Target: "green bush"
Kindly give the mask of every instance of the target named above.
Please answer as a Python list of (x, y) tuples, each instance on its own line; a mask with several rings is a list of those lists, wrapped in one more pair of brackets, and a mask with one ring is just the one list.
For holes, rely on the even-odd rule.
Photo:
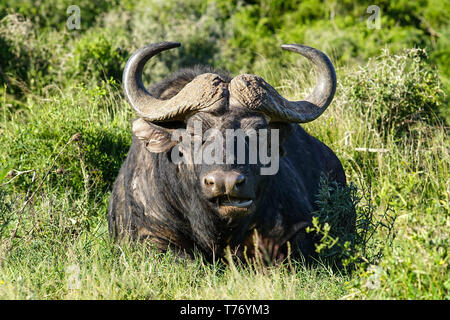
[(78, 82), (82, 82), (86, 83), (92, 81), (99, 83), (103, 80), (113, 79), (117, 81), (121, 81), (123, 69), (129, 52), (122, 51), (103, 35), (95, 33), (86, 33), (74, 44), (73, 57), (67, 63), (66, 71), (67, 79), (74, 79)]
[(412, 126), (420, 122), (431, 124), (435, 124), (442, 120), (442, 114), (445, 110), (444, 95), (438, 75), (427, 63), (427, 55), (424, 49), (409, 49), (400, 54), (393, 54), (385, 49), (379, 57), (370, 61), (366, 67), (354, 72), (347, 73), (343, 80), (343, 87), (348, 89), (347, 98), (353, 103), (347, 107), (354, 108), (360, 112), (363, 118), (370, 119), (370, 123), (374, 124), (377, 131), (383, 135), (390, 134), (398, 135), (409, 131)]
[[(48, 178), (49, 186), (64, 195), (66, 188), (71, 190), (76, 194), (82, 194), (87, 191), (95, 196), (99, 191), (104, 192), (111, 187), (128, 150), (131, 140), (127, 119), (123, 119), (128, 116), (129, 110), (121, 100), (121, 91), (118, 85), (113, 79), (92, 88), (82, 85), (67, 90), (64, 96), (57, 90), (49, 91), (46, 103), (39, 99), (31, 103), (20, 120), (12, 116), (12, 120), (5, 128), (6, 132), (0, 136), (0, 143), (3, 149), (0, 159), (0, 168), (15, 169), (21, 171), (36, 171), (39, 177), (43, 177), (46, 171), (52, 169)], [(30, 184), (32, 175), (30, 173), (19, 177), (9, 186), (19, 192), (25, 192)], [(82, 138), (65, 146), (73, 135), (77, 133), (81, 134)], [(120, 118), (113, 119), (114, 114), (121, 114)], [(57, 155), (63, 149), (62, 154), (56, 159)], [(52, 163), (56, 160), (55, 166), (51, 168)], [(56, 172), (59, 167), (61, 172)]]
[[(447, 94), (447, 98), (450, 91), (450, 25), (445, 26), (447, 27), (441, 29), (440, 37), (436, 40), (436, 46), (434, 50), (432, 50), (430, 55), (433, 61), (435, 61), (438, 67), (438, 70), (444, 86), (445, 91)], [(447, 119), (450, 119), (450, 111), (447, 109)]]
[(220, 67), (219, 60), (221, 54), (220, 49), (228, 32), (224, 27), (225, 15), (214, 1), (200, 1), (196, 0), (182, 1), (163, 1), (144, 0), (135, 3), (134, 9), (124, 13), (120, 7), (105, 14), (103, 21), (104, 28), (114, 33), (114, 37), (123, 47), (128, 49), (130, 53), (149, 43), (165, 41), (176, 41), (182, 43), (182, 47), (165, 52), (151, 60), (144, 71), (144, 80), (153, 82), (166, 76), (177, 69), (198, 64), (207, 64)]
[[(380, 49), (387, 47), (394, 52), (410, 47), (427, 48), (429, 52), (440, 52), (428, 63), (440, 65), (442, 80), (450, 77), (443, 60), (444, 50), (450, 15), (443, 1), (399, 2), (381, 1), (376, 4), (380, 9), (381, 29), (371, 29), (366, 25), (370, 14), (365, 10), (374, 3), (370, 1), (355, 2), (351, 1), (296, 1), (239, 1), (228, 9), (229, 18), (225, 24), (232, 32), (227, 39), (228, 46), (223, 48), (222, 64), (234, 72), (246, 70), (255, 73), (262, 73), (267, 68), (275, 70), (280, 67), (280, 45), (284, 43), (301, 43), (316, 47), (328, 54), (337, 66), (359, 63), (379, 54)], [(297, 58), (293, 56), (283, 63), (283, 68), (291, 63)]]
[(327, 263), (340, 268), (345, 267), (351, 270), (355, 268), (363, 268), (367, 264), (378, 264), (385, 249), (391, 244), (395, 236), (394, 224), (395, 220), (395, 213), (388, 209), (381, 217), (375, 214), (375, 208), (370, 195), (370, 190), (360, 190), (352, 183), (345, 187), (341, 187), (335, 182), (329, 182), (326, 178), (322, 178), (320, 184), (316, 202), (320, 209), (313, 214), (313, 227), (307, 230), (316, 232), (320, 240), (316, 247), (320, 259)]
[(7, 86), (9, 92), (17, 94), (27, 92), (34, 89), (39, 89), (42, 85), (42, 79), (48, 74), (48, 70), (50, 65), (49, 61), (51, 54), (47, 47), (41, 45), (40, 40), (37, 35), (34, 26), (31, 21), (19, 15), (7, 15), (1, 19), (0, 24), (0, 84)]
[(62, 30), (66, 29), (66, 23), (71, 13), (67, 13), (67, 8), (72, 5), (76, 5), (80, 8), (81, 28), (82, 30), (86, 30), (94, 25), (98, 17), (113, 7), (118, 5), (120, 1), (114, 0), (102, 0), (98, 1), (80, 0), (75, 1), (69, 0), (8, 0), (0, 2), (0, 17), (9, 13), (17, 13), (23, 15), (37, 25), (43, 28)]

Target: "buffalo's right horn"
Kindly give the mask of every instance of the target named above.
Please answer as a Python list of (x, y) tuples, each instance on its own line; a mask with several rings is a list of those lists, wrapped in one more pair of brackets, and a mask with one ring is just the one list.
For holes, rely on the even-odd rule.
[(180, 120), (185, 118), (187, 114), (193, 113), (197, 110), (204, 109), (212, 106), (224, 99), (227, 93), (226, 86), (221, 78), (217, 75), (209, 73), (200, 75), (189, 83), (176, 95), (170, 99), (166, 100), (162, 100), (154, 97), (147, 91), (143, 84), (142, 78), (143, 68), (149, 59), (160, 52), (180, 46), (181, 44), (177, 42), (161, 42), (148, 45), (135, 52), (129, 59), (125, 67), (123, 75), (123, 87), (125, 96), (133, 109), (140, 117), (150, 121), (163, 121)]

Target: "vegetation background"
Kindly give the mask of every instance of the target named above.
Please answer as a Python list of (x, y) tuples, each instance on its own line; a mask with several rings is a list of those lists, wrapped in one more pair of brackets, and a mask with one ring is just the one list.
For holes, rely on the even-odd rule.
[[(0, 0), (0, 299), (261, 299), (450, 299), (449, 250), (449, 181), (448, 93), (450, 85), (450, 16), (448, 0), (392, 1), (272, 0), (124, 0), (97, 1), (81, 0)], [(182, 42), (182, 47), (155, 58), (146, 69), (145, 83), (155, 82), (178, 68), (201, 63), (228, 70), (234, 74), (251, 73), (260, 75), (290, 99), (299, 99), (314, 86), (314, 74), (306, 59), (280, 50), (282, 43), (301, 43), (318, 48), (330, 56), (337, 69), (338, 87), (335, 100), (322, 117), (304, 127), (334, 150), (344, 165), (348, 180), (353, 183), (348, 190), (357, 209), (359, 238), (348, 241), (332, 221), (346, 212), (344, 206), (330, 200), (330, 187), (325, 184), (318, 198), (322, 209), (317, 214), (316, 229), (324, 235), (320, 247), (322, 261), (312, 268), (293, 261), (267, 267), (257, 260), (248, 265), (216, 263), (207, 265), (200, 258), (190, 261), (176, 260), (171, 253), (159, 254), (146, 244), (112, 243), (107, 233), (106, 210), (111, 187), (131, 143), (130, 124), (133, 114), (124, 101), (120, 85), (122, 71), (127, 59), (133, 51), (148, 43), (167, 40)], [(73, 4), (79, 7), (80, 28), (71, 28), (76, 11), (67, 10)], [(344, 265), (337, 266), (329, 257), (343, 257)], [(379, 6), (379, 13), (367, 9), (373, 5)]]

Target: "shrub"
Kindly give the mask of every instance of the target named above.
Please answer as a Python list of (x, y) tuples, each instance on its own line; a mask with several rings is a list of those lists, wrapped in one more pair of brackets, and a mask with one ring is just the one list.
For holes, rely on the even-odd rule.
[(99, 1), (79, 0), (75, 2), (71, 0), (48, 0), (44, 1), (40, 0), (13, 0), (5, 2), (3, 0), (0, 4), (0, 17), (9, 13), (17, 13), (24, 16), (38, 26), (45, 28), (61, 30), (66, 28), (66, 22), (70, 14), (67, 13), (67, 8), (72, 5), (76, 5), (80, 8), (81, 24), (81, 28), (85, 30), (89, 27), (93, 26), (97, 18), (100, 14), (105, 12), (119, 3), (117, 0), (103, 0)]
[(118, 48), (114, 46), (112, 42), (103, 35), (94, 33), (87, 33), (76, 41), (73, 52), (73, 57), (68, 61), (66, 71), (67, 78), (73, 80), (86, 83), (92, 81), (99, 83), (103, 80), (107, 80), (111, 78), (117, 81), (121, 81), (122, 73), (125, 63), (125, 59), (128, 55), (128, 52), (122, 51)]
[(367, 122), (373, 124), (378, 132), (383, 135), (391, 134), (398, 135), (410, 131), (411, 127), (419, 122), (430, 124), (435, 124), (439, 122), (445, 105), (443, 101), (444, 95), (437, 73), (426, 63), (427, 55), (424, 49), (408, 49), (399, 54), (393, 54), (388, 50), (383, 50), (381, 55), (375, 59), (371, 59), (367, 65), (355, 72), (348, 72), (342, 80), (342, 85), (346, 90), (346, 97), (350, 103), (349, 107), (357, 110)]
[[(46, 99), (29, 100), (27, 110), (23, 112), (20, 119), (16, 118), (6, 125), (4, 134), (0, 135), (0, 143), (2, 150), (0, 157), (0, 168), (15, 169), (20, 171), (35, 170), (40, 178), (48, 170), (59, 152), (75, 133), (80, 133), (82, 137), (79, 141), (71, 143), (67, 146), (57, 160), (47, 179), (50, 187), (64, 194), (67, 188), (79, 195), (87, 191), (94, 195), (105, 192), (112, 184), (125, 157), (130, 143), (130, 132), (126, 129), (129, 110), (122, 104), (118, 84), (111, 80), (93, 88), (82, 85), (74, 88), (67, 88), (63, 95), (57, 90), (50, 91)], [(25, 192), (30, 184), (32, 175), (28, 174), (19, 177), (8, 186), (18, 192)], [(56, 172), (59, 167), (63, 172)], [(113, 115), (120, 115), (114, 119)]]
[(35, 31), (35, 27), (30, 20), (19, 15), (10, 14), (1, 19), (0, 24), (0, 84), (5, 84), (9, 92), (17, 94), (27, 92), (31, 89), (39, 88), (41, 84), (40, 79), (48, 74), (50, 53), (47, 47), (39, 45), (39, 40)]
[(378, 263), (383, 255), (383, 249), (391, 244), (395, 236), (394, 226), (395, 213), (388, 208), (381, 217), (375, 214), (375, 208), (370, 197), (370, 192), (366, 190), (360, 190), (352, 183), (345, 187), (341, 187), (335, 182), (330, 182), (322, 177), (316, 202), (319, 208), (313, 215), (313, 227), (307, 230), (316, 232), (321, 240), (315, 246), (321, 260), (334, 266), (351, 268), (360, 267), (364, 268), (368, 265), (373, 265)]
[[(183, 43), (180, 48), (168, 51), (152, 59), (144, 72), (144, 80), (153, 82), (178, 69), (196, 64), (208, 64), (218, 66), (221, 45), (228, 31), (224, 27), (224, 16), (217, 4), (213, 1), (199, 1), (195, 0), (183, 1), (179, 0), (173, 1), (162, 1), (144, 0), (135, 5), (132, 11), (124, 13), (121, 7), (106, 13), (103, 19), (104, 28), (115, 31), (115, 35), (120, 34), (119, 38), (123, 46), (131, 52), (149, 43), (164, 41), (175, 41)], [(128, 30), (126, 34), (122, 34), (124, 30)]]

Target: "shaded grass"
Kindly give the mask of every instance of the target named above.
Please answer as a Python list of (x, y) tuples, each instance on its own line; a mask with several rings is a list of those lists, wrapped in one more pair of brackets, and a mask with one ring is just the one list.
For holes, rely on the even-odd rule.
[[(40, 199), (40, 206), (34, 206), (27, 214), (39, 218), (39, 228), (34, 224), (21, 226), (22, 235), (0, 267), (1, 281), (0, 298), (6, 299), (224, 299), (339, 299), (345, 292), (345, 283), (347, 277), (340, 275), (325, 267), (308, 268), (298, 263), (291, 262), (291, 266), (283, 265), (264, 269), (238, 265), (228, 266), (220, 261), (213, 264), (205, 263), (200, 257), (193, 260), (184, 260), (176, 258), (170, 251), (164, 254), (157, 252), (147, 244), (123, 242), (119, 244), (111, 242), (107, 232), (106, 220), (94, 217), (98, 210), (105, 211), (101, 202), (94, 205), (86, 199), (74, 199), (57, 197), (43, 194)], [(95, 220), (95, 228), (85, 228), (81, 217)]]

